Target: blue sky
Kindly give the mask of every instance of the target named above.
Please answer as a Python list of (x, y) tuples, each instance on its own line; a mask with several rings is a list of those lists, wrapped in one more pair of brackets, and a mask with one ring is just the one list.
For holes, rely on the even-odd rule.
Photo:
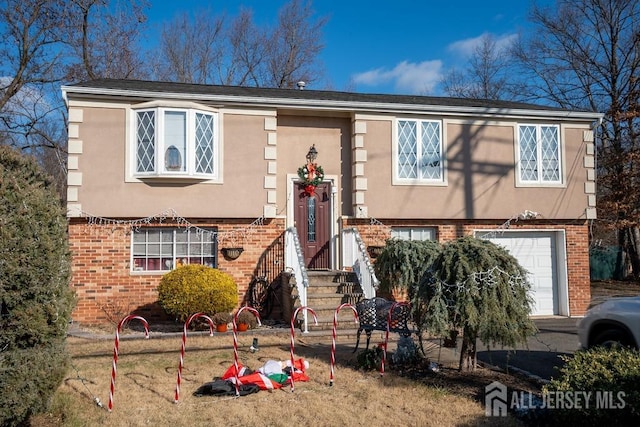
[[(490, 33), (500, 42), (506, 42), (529, 25), (526, 18), (531, 5), (531, 0), (486, 0), (482, 1), (454, 0), (314, 0), (313, 7), (320, 16), (328, 16), (329, 20), (324, 29), (324, 49), (320, 57), (324, 67), (325, 80), (308, 89), (330, 89), (372, 93), (423, 94), (441, 95), (438, 80), (452, 67), (463, 67), (482, 34)], [(172, 0), (168, 1), (153, 1), (148, 14), (151, 24), (169, 20), (181, 11), (208, 8), (216, 15), (219, 11), (235, 16), (241, 6), (253, 8), (255, 21), (260, 24), (275, 24), (278, 10), (287, 0)], [(542, 0), (545, 5), (552, 0)]]

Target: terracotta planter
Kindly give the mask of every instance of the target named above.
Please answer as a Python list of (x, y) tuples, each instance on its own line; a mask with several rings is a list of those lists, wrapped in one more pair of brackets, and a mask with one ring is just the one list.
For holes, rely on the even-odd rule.
[(246, 323), (240, 323), (238, 324), (237, 325), (237, 330), (241, 332), (247, 331), (249, 325)]
[(219, 332), (226, 332), (228, 328), (227, 324), (226, 323), (224, 324), (220, 324), (216, 325), (216, 331)]

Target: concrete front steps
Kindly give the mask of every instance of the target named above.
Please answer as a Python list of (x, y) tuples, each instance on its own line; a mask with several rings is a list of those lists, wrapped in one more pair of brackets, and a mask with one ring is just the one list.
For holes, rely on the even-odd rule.
[[(315, 311), (318, 321), (318, 325), (314, 324), (312, 316), (309, 316), (309, 331), (319, 331), (332, 330), (335, 311), (341, 304), (346, 302), (354, 304), (364, 297), (356, 275), (352, 272), (333, 270), (311, 270), (307, 272), (309, 280), (309, 286), (307, 290), (307, 306)], [(338, 322), (338, 328), (357, 330), (358, 326), (354, 321), (353, 311), (347, 307), (339, 311)], [(303, 316), (299, 315), (299, 319)]]

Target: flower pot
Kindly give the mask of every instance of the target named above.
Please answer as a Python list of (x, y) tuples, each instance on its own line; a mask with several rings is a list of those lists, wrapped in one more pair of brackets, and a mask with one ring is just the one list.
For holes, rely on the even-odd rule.
[(230, 260), (234, 260), (238, 258), (240, 256), (244, 249), (241, 247), (235, 247), (231, 248), (223, 248), (222, 251), (224, 257)]
[(229, 326), (225, 323), (226, 324), (220, 324), (216, 325), (216, 331), (219, 332), (226, 332), (228, 327)]
[(247, 331), (249, 325), (246, 323), (240, 323), (238, 324), (237, 325), (237, 330), (241, 332)]

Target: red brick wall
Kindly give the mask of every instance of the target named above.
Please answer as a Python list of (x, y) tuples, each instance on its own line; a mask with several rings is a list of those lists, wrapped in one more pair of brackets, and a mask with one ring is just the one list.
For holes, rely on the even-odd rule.
[[(69, 225), (69, 243), (72, 254), (72, 276), (71, 285), (77, 295), (77, 305), (72, 316), (74, 321), (89, 324), (100, 324), (118, 320), (125, 315), (135, 311), (149, 321), (163, 319), (165, 315), (157, 303), (157, 288), (163, 273), (139, 273), (130, 271), (131, 249), (131, 236), (129, 226), (108, 224), (88, 224), (86, 219), (71, 219)], [(254, 274), (257, 263), (264, 250), (281, 236), (284, 230), (284, 219), (265, 220), (263, 225), (252, 226), (250, 233), (244, 234), (251, 221), (233, 220), (189, 220), (195, 225), (202, 227), (216, 226), (223, 237), (226, 232), (237, 231), (233, 235), (242, 236), (241, 242), (221, 241), (218, 246), (218, 268), (232, 275), (238, 286), (239, 301), (243, 300)], [(224, 246), (243, 246), (244, 251), (237, 260), (227, 260), (220, 251)], [(149, 226), (177, 226), (171, 221), (163, 221), (163, 224), (149, 224)]]
[[(590, 279), (588, 229), (586, 222), (577, 223), (573, 221), (569, 224), (562, 225), (557, 222), (529, 221), (520, 222), (514, 221), (510, 226), (509, 230), (516, 230), (520, 228), (545, 230), (550, 229), (556, 230), (564, 229), (566, 234), (567, 271), (569, 306), (569, 312), (571, 316), (580, 316), (584, 314), (590, 302)], [(395, 220), (383, 220), (384, 226), (376, 225), (371, 225), (370, 220), (343, 219), (343, 228), (356, 226), (366, 246), (384, 244), (384, 240), (390, 236), (390, 227), (398, 226), (435, 227), (437, 231), (437, 238), (439, 242), (444, 243), (466, 235), (472, 234), (473, 230), (484, 229), (495, 229), (503, 224), (489, 221), (472, 221), (468, 222), (456, 221), (427, 221), (415, 220), (410, 222)]]

